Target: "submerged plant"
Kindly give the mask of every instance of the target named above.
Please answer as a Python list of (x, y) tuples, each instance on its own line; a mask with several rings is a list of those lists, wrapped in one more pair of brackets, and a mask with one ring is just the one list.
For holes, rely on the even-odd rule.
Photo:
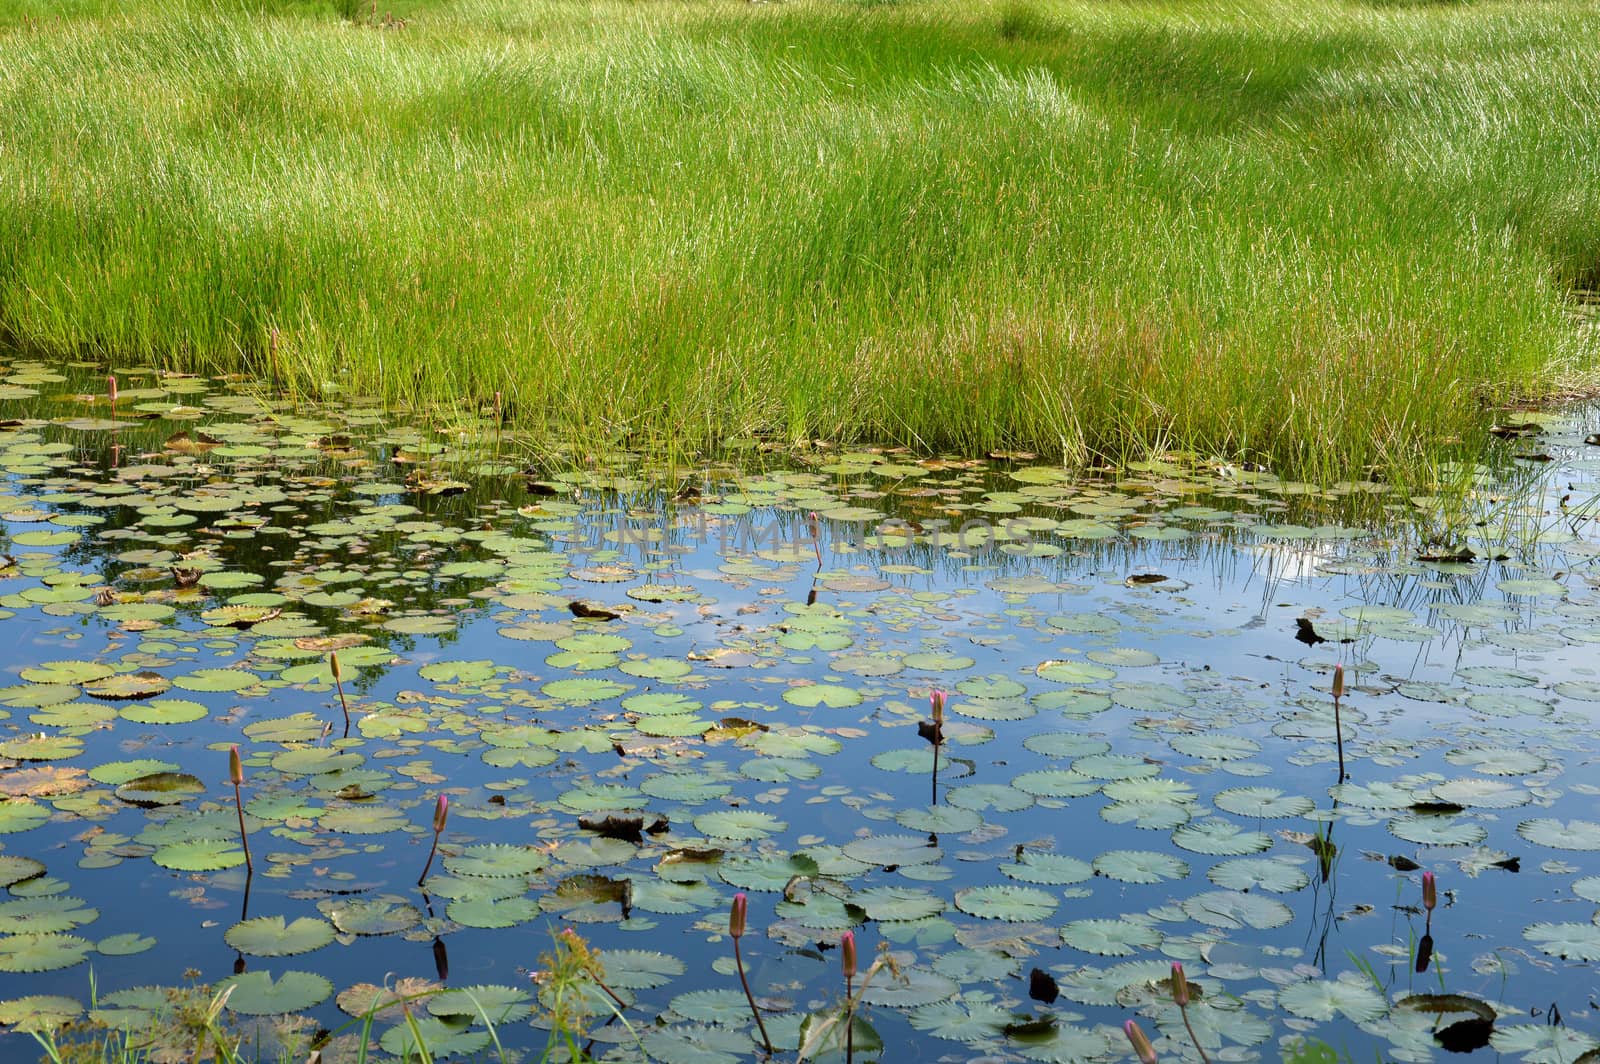
[(730, 910), (729, 931), (734, 943), (734, 951), (736, 966), (744, 993), (761, 1035), (763, 1046), (769, 1056), (775, 1051), (750, 988), (742, 958), (740, 943), (746, 928), (748, 901), (747, 894), (741, 890), (734, 895)]

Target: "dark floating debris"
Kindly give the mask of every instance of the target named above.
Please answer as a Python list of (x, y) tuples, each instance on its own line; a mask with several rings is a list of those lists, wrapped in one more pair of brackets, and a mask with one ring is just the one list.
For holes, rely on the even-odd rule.
[(621, 614), (606, 609), (590, 606), (580, 601), (575, 600), (568, 603), (568, 610), (576, 617), (580, 619), (608, 622), (619, 618)]

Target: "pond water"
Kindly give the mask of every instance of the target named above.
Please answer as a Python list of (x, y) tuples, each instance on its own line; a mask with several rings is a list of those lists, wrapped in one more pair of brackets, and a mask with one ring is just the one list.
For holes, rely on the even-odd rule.
[[(1448, 535), (1447, 506), (1361, 481), (1322, 491), (1263, 473), (1174, 461), (1079, 477), (1011, 455), (969, 461), (841, 449), (778, 457), (753, 444), (721, 463), (665, 469), (617, 445), (524, 476), (516, 442), (483, 424), (473, 440), (394, 422), (357, 402), (301, 407), (243, 383), (123, 371), (114, 409), (101, 371), (10, 360), (1, 388), (0, 884), (0, 1055), (36, 1056), (28, 1034), (80, 1016), (160, 1032), (178, 987), (232, 988), (226, 1019), (266, 1057), (320, 1027), (338, 1033), (324, 1060), (356, 1059), (356, 1026), (386, 985), (422, 995), (412, 1007), (437, 1060), (493, 1049), (475, 999), (505, 1046), (539, 1053), (553, 998), (532, 976), (569, 926), (596, 950), (626, 1024), (590, 989), (592, 1054), (607, 1061), (734, 1062), (761, 1056), (727, 936), (730, 899), (747, 891), (750, 927), (741, 949), (779, 1059), (794, 1060), (803, 1020), (841, 1004), (840, 933), (854, 931), (863, 968), (889, 957), (865, 988), (853, 1057), (866, 1061), (1131, 1059), (1122, 1023), (1137, 1018), (1165, 1059), (1198, 1058), (1168, 980), (1175, 959), (1195, 989), (1187, 1019), (1211, 1060), (1278, 1059), (1310, 1037), (1356, 1059), (1426, 1060), (1452, 1052), (1567, 1062), (1600, 1045), (1592, 961), (1600, 960), (1600, 796), (1596, 469), (1581, 417), (1508, 442)], [(390, 1009), (372, 1026), (373, 1060), (409, 1053), (408, 1026)], [(254, 874), (247, 875), (227, 760), (237, 743)], [(423, 885), (439, 794), (449, 818)], [(948, 692), (940, 745), (929, 724), (932, 691)], [(1422, 873), (1438, 877), (1438, 908), (1423, 908)], [(1347, 686), (1336, 717), (1330, 686), (1338, 664)], [(843, 1059), (833, 1036), (813, 1056)]]

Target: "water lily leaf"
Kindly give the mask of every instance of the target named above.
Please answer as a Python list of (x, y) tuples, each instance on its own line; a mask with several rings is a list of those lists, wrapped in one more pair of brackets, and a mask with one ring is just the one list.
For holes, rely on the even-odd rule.
[(954, 980), (919, 966), (902, 967), (898, 976), (885, 975), (871, 983), (862, 991), (862, 1000), (869, 1004), (900, 1008), (913, 1008), (955, 997), (959, 992), (959, 985)]
[(663, 986), (685, 973), (686, 967), (680, 959), (661, 953), (639, 950), (601, 950), (599, 956), (605, 972), (607, 984), (619, 989), (646, 990)]
[(537, 873), (546, 867), (548, 858), (545, 852), (529, 847), (498, 844), (481, 844), (463, 848), (458, 853), (444, 857), (444, 867), (453, 874), (478, 877), (523, 877)]
[(1233, 788), (1219, 792), (1213, 800), (1217, 807), (1227, 812), (1254, 819), (1303, 817), (1316, 808), (1312, 800), (1302, 796), (1287, 796), (1275, 788), (1262, 787)]
[(600, 678), (573, 678), (546, 683), (541, 689), (546, 696), (563, 702), (584, 705), (619, 697), (634, 688), (630, 685)]
[(1545, 953), (1568, 960), (1589, 962), (1600, 961), (1600, 926), (1592, 922), (1580, 923), (1536, 923), (1524, 929), (1524, 937)]
[[(491, 1044), (492, 1038), (488, 1031), (475, 1028), (463, 1017), (448, 1017), (426, 1016), (419, 1019), (414, 1017), (390, 1027), (378, 1039), (384, 1051), (402, 1060), (464, 1058), (479, 1053)], [(423, 1057), (424, 1049), (429, 1056)]]
[(310, 917), (300, 917), (286, 924), (284, 916), (265, 916), (250, 919), (234, 924), (224, 935), (224, 940), (234, 949), (250, 955), (268, 957), (290, 956), (309, 952), (331, 943), (335, 937), (335, 928), (327, 921)]
[(1245, 927), (1267, 929), (1282, 926), (1293, 920), (1293, 912), (1288, 906), (1274, 898), (1228, 890), (1207, 892), (1185, 901), (1182, 908), (1190, 918), (1209, 927), (1236, 929)]
[(109, 677), (115, 673), (115, 667), (104, 663), (76, 660), (64, 660), (39, 663), (19, 670), (21, 678), (32, 683), (48, 685), (82, 685)]
[(193, 701), (178, 699), (158, 699), (151, 701), (129, 706), (120, 711), (120, 717), (136, 724), (159, 725), (173, 725), (198, 721), (207, 717), (209, 712), (205, 706)]
[(1070, 922), (1061, 929), (1062, 940), (1067, 945), (1086, 952), (1104, 956), (1128, 956), (1145, 949), (1153, 949), (1159, 945), (1163, 937), (1160, 931), (1146, 924), (1126, 919), (1086, 919)]
[(742, 992), (731, 988), (712, 988), (679, 994), (670, 1000), (670, 1009), (681, 1016), (695, 1022), (739, 1027), (749, 1020), (749, 1006)]
[(318, 825), (325, 830), (354, 835), (373, 835), (403, 830), (410, 825), (404, 811), (388, 806), (363, 804), (325, 810), (318, 818)]
[(693, 823), (696, 829), (706, 835), (717, 838), (744, 841), (759, 839), (787, 829), (787, 824), (771, 814), (754, 810), (732, 809), (702, 814), (694, 818)]
[(1600, 823), (1581, 820), (1564, 821), (1547, 818), (1539, 818), (1525, 821), (1518, 825), (1517, 832), (1524, 839), (1535, 844), (1562, 850), (1587, 851), (1600, 850)]
[(843, 852), (847, 857), (866, 865), (907, 867), (937, 862), (942, 856), (940, 849), (930, 843), (926, 837), (911, 835), (876, 835), (854, 840), (843, 847)]
[(1231, 890), (1246, 891), (1259, 889), (1275, 893), (1291, 893), (1304, 888), (1309, 882), (1309, 876), (1294, 863), (1287, 860), (1271, 858), (1240, 858), (1218, 863), (1209, 869), (1207, 875), (1212, 883)]
[(1050, 769), (1023, 773), (1012, 780), (1011, 786), (1022, 792), (1036, 797), (1063, 798), (1085, 797), (1099, 791), (1104, 784), (1103, 780), (1090, 777), (1071, 769)]
[(93, 948), (92, 943), (74, 935), (51, 933), (38, 934), (18, 934), (0, 938), (0, 972), (28, 973), (50, 971), (71, 967), (82, 962)]
[(451, 920), (468, 927), (483, 928), (505, 928), (514, 927), (532, 920), (541, 914), (541, 906), (532, 899), (520, 896), (498, 898), (482, 897), (465, 898), (451, 902), (447, 908), (447, 914)]
[(815, 859), (803, 854), (760, 856), (730, 855), (719, 862), (717, 875), (729, 884), (739, 889), (772, 892), (781, 891), (796, 877), (813, 877), (820, 874), (820, 867)]
[(245, 864), (245, 857), (236, 840), (222, 840), (212, 839), (172, 843), (158, 847), (152, 856), (152, 861), (162, 867), (180, 871), (216, 871)]
[(1186, 878), (1189, 874), (1189, 865), (1178, 857), (1153, 851), (1117, 850), (1100, 855), (1092, 862), (1095, 872), (1105, 877), (1127, 883), (1150, 884)]
[(47, 869), (44, 864), (31, 858), (8, 854), (0, 854), (0, 887), (7, 887), (43, 875)]
[(335, 899), (322, 910), (341, 934), (386, 935), (408, 930), (421, 922), (423, 916), (416, 908), (403, 902), (378, 899)]
[(1071, 856), (1025, 849), (1016, 862), (999, 865), (999, 871), (1012, 880), (1039, 885), (1068, 885), (1086, 881), (1094, 875), (1094, 868), (1089, 863)]
[(859, 705), (862, 700), (860, 693), (854, 689), (831, 684), (810, 684), (786, 689), (783, 693), (784, 701), (802, 708), (814, 708), (820, 706), (833, 709), (844, 709)]
[(0, 904), (0, 934), (42, 934), (67, 931), (92, 922), (99, 917), (98, 911), (89, 907), (80, 899), (63, 896), (24, 897)]
[(172, 772), (160, 772), (134, 778), (118, 786), (115, 793), (123, 801), (146, 806), (174, 805), (204, 795), (206, 791), (206, 785), (197, 778), (188, 774)]
[(145, 952), (157, 945), (157, 939), (135, 933), (126, 933), (109, 936), (96, 943), (96, 951), (105, 956), (131, 956)]
[(85, 684), (84, 692), (94, 697), (109, 700), (136, 700), (154, 697), (170, 689), (172, 683), (160, 674), (150, 671), (118, 674)]
[(1366, 1023), (1376, 1021), (1388, 1011), (1385, 999), (1365, 980), (1341, 978), (1333, 980), (1308, 980), (1285, 987), (1278, 995), (1278, 1004), (1292, 1014), (1326, 1023), (1340, 1015), (1353, 1023)]
[(754, 1043), (745, 1031), (698, 1024), (676, 1024), (669, 1027), (650, 1028), (642, 1034), (641, 1039), (650, 1060), (666, 1064), (742, 1064), (749, 1059), (754, 1049)]
[(1058, 904), (1057, 898), (1043, 891), (1028, 887), (1001, 885), (991, 885), (963, 889), (956, 892), (954, 898), (956, 907), (963, 912), (976, 917), (1014, 922), (1031, 922), (1045, 919), (1054, 912)]
[(977, 1044), (992, 1040), (1014, 1018), (1010, 1010), (993, 1002), (979, 999), (939, 1001), (917, 1008), (908, 1014), (908, 1019), (913, 1028), (948, 1040)]
[(10, 834), (25, 831), (37, 827), (50, 819), (51, 808), (29, 799), (5, 797), (0, 799), (0, 834)]
[(528, 994), (515, 988), (501, 985), (475, 985), (452, 989), (430, 996), (426, 1003), (427, 1011), (435, 1017), (460, 1017), (481, 1023), (485, 1021), (496, 1026), (518, 1022), (532, 1015), (532, 1001)]
[(0, 1026), (9, 1027), (18, 1032), (49, 1032), (75, 1020), (83, 1014), (83, 1006), (74, 999), (51, 995), (32, 995), (0, 1002)]
[(890, 886), (881, 886), (858, 892), (851, 896), (850, 901), (861, 908), (872, 921), (898, 921), (917, 920), (940, 914), (945, 907), (943, 900), (925, 889)]
[(1208, 818), (1177, 829), (1171, 834), (1174, 845), (1191, 852), (1213, 856), (1240, 856), (1265, 851), (1272, 846), (1271, 837), (1261, 832), (1251, 831), (1231, 822), (1217, 818)]
[(1170, 740), (1171, 747), (1177, 752), (1205, 760), (1224, 761), (1245, 760), (1261, 752), (1261, 744), (1245, 737), (1213, 732), (1202, 732), (1179, 735)]
[(253, 673), (242, 669), (219, 668), (197, 670), (174, 678), (172, 683), (183, 690), (209, 693), (234, 692), (260, 683), (260, 677)]
[(1487, 831), (1482, 825), (1460, 817), (1448, 815), (1417, 815), (1394, 817), (1388, 823), (1388, 829), (1397, 837), (1420, 845), (1451, 846), (1476, 845), (1487, 837)]

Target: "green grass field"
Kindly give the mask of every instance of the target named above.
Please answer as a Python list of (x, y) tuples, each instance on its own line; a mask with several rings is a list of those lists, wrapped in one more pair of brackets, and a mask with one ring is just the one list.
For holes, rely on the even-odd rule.
[(1600, 278), (1600, 12), (1590, 0), (1413, 3), (1371, 0), (799, 0), (781, 4), (718, 0), (377, 0), (300, 3), (260, 0), (0, 0), (0, 326), (13, 342), (54, 353), (263, 373), (274, 328), (279, 371), (304, 390), (335, 383), (397, 401), (482, 399), (503, 390), (524, 426), (559, 437), (642, 432), (689, 447), (751, 432), (964, 451), (1013, 446), (1077, 461), (1178, 447), (1333, 479), (1373, 464), (1416, 470), (1483, 425), (1482, 402), (1545, 393), (1588, 376), (1597, 344), (1574, 320), (1575, 292)]

